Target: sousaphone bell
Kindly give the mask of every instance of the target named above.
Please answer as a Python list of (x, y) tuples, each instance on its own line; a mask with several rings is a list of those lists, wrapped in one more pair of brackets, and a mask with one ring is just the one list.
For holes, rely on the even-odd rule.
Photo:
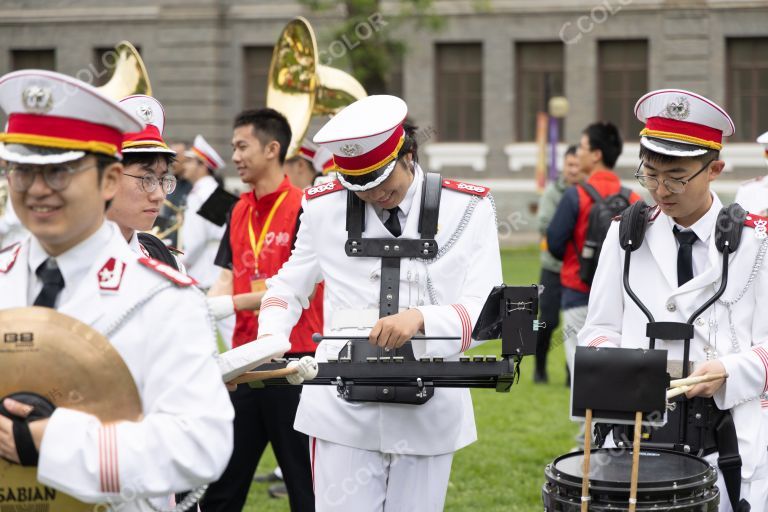
[(110, 79), (105, 85), (96, 88), (104, 95), (116, 101), (132, 95), (139, 94), (152, 96), (152, 90), (149, 76), (143, 61), (137, 49), (129, 41), (122, 41), (115, 46), (114, 52), (116, 56), (115, 62)]
[(266, 105), (284, 114), (290, 125), (293, 136), (287, 153), (287, 159), (296, 155), (314, 115), (333, 115), (349, 104), (367, 96), (365, 89), (356, 79), (344, 71), (319, 64), (317, 45), (314, 32), (308, 21), (302, 17), (296, 17), (284, 28), (274, 47), (268, 80)]

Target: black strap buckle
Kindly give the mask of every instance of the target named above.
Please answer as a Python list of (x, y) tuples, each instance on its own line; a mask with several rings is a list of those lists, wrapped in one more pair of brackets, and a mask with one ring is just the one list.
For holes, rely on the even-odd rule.
[(737, 454), (735, 455), (727, 455), (719, 457), (717, 462), (718, 466), (721, 470), (726, 469), (734, 468), (742, 466), (742, 458)]

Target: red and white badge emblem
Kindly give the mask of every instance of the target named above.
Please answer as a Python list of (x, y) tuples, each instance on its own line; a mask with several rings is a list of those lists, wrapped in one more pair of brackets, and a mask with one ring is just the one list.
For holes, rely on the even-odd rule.
[(185, 287), (197, 284), (197, 281), (191, 277), (178, 271), (166, 264), (154, 259), (145, 257), (138, 260), (138, 262), (153, 270), (167, 278), (179, 286)]
[(119, 289), (126, 266), (125, 262), (118, 261), (114, 258), (110, 258), (98, 272), (97, 275), (99, 282), (99, 286), (101, 290), (110, 291), (116, 291)]
[(0, 251), (0, 273), (6, 273), (10, 271), (15, 263), (21, 248), (20, 242), (15, 244), (1, 250)]
[(305, 196), (307, 200), (313, 199), (336, 191), (343, 190), (343, 186), (341, 185), (340, 181), (336, 180), (331, 182), (326, 183), (316, 186), (308, 188), (305, 192)]
[(487, 187), (452, 180), (444, 179), (442, 183), (444, 188), (446, 188), (468, 194), (484, 197), (488, 195), (490, 189)]

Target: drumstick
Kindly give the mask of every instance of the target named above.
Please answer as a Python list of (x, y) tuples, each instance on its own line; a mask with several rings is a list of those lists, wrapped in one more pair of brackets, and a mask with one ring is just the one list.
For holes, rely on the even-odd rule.
[[(324, 336), (319, 333), (314, 333), (311, 338), (315, 343), (319, 343), (324, 340), (338, 340), (361, 341), (368, 341), (370, 337), (364, 336)], [(461, 340), (461, 337), (446, 337), (442, 336), (438, 337), (415, 336), (410, 339), (413, 340), (421, 341), (434, 340)]]
[(634, 435), (633, 442), (633, 455), (631, 477), (629, 503), (629, 512), (636, 512), (637, 500), (637, 492), (639, 472), (640, 440), (641, 439), (642, 415), (642, 411), (637, 411), (635, 414)]
[(581, 512), (588, 512), (590, 498), (589, 493), (589, 480), (590, 464), (591, 442), (592, 420), (592, 409), (586, 409), (585, 420), (584, 453), (582, 473)]
[(680, 387), (669, 389), (666, 394), (667, 400), (686, 393), (695, 387), (692, 385), (685, 385)]
[(728, 373), (717, 373), (715, 374), (708, 374), (680, 379), (672, 380), (671, 379), (669, 388), (675, 388), (679, 387), (684, 386), (694, 385), (702, 383), (709, 382), (721, 379), (728, 379)]
[(282, 368), (282, 369), (263, 371), (252, 371), (243, 373), (229, 382), (229, 384), (239, 384), (260, 381), (277, 378), (281, 378), (298, 373), (298, 368)]
[(278, 378), (287, 378), (290, 384), (300, 385), (304, 380), (312, 380), (318, 375), (318, 367), (316, 361), (310, 356), (304, 356), (298, 361), (292, 361), (284, 368), (275, 370), (259, 371), (252, 371), (246, 372), (234, 378), (228, 384), (237, 384), (260, 381)]

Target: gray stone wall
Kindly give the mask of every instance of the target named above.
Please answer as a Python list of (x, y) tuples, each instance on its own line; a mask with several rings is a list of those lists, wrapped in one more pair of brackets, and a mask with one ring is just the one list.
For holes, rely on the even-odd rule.
[[(391, 31), (409, 47), (403, 63), (403, 91), (413, 119), (426, 131), (436, 127), (434, 54), (436, 42), (483, 42), (484, 140), (489, 149), (483, 176), (465, 167), (450, 168), (450, 174), (476, 179), (532, 180), (533, 168), (511, 174), (503, 147), (515, 141), (515, 42), (565, 40), (565, 93), (570, 102), (570, 112), (565, 122), (565, 140), (577, 141), (582, 128), (597, 118), (597, 49), (599, 40), (645, 38), (649, 43), (649, 88), (684, 87), (725, 103), (726, 38), (768, 35), (768, 1), (751, 0), (436, 0), (434, 9), (446, 19), (442, 31), (416, 30), (414, 22), (396, 16), (399, 0), (382, 0), (382, 16)], [(169, 139), (191, 140), (196, 133), (203, 133), (228, 160), (232, 117), (242, 108), (244, 95), (243, 46), (273, 44), (285, 24), (295, 15), (305, 15), (315, 27), (321, 49), (328, 49), (330, 30), (342, 14), (341, 10), (320, 15), (308, 12), (294, 0), (133, 0), (0, 0), (0, 74), (9, 70), (11, 49), (56, 48), (57, 71), (86, 77), (96, 47), (108, 47), (125, 38), (140, 47), (151, 76), (155, 96), (165, 105), (168, 119), (166, 134)], [(526, 192), (504, 192), (499, 214), (503, 219), (516, 212), (526, 215), (536, 195)], [(742, 179), (765, 171), (757, 158), (758, 166), (737, 168), (730, 178)]]

